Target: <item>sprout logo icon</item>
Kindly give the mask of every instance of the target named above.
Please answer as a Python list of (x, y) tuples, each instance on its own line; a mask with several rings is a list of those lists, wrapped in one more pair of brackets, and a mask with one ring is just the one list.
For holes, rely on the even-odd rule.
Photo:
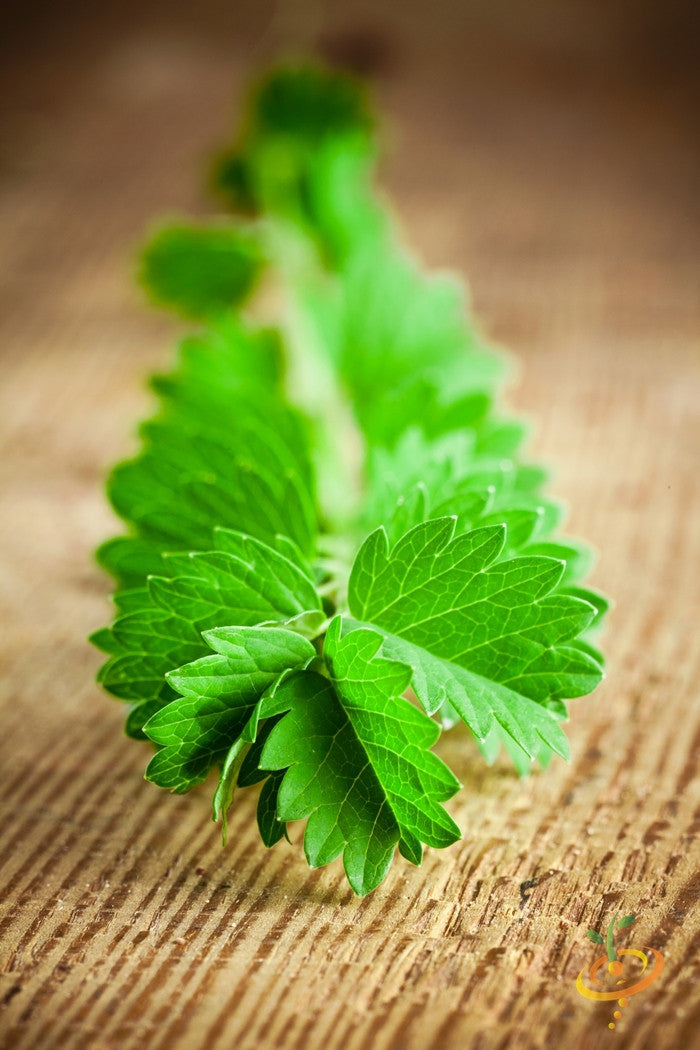
[[(605, 939), (598, 932), (589, 929), (585, 932), (592, 942), (606, 946), (606, 953), (593, 962), (587, 972), (582, 970), (577, 977), (576, 988), (581, 995), (591, 1000), (617, 1002), (618, 1007), (613, 1014), (614, 1020), (607, 1025), (611, 1030), (616, 1027), (615, 1021), (622, 1017), (621, 1010), (628, 1005), (630, 997), (637, 994), (656, 980), (663, 970), (664, 962), (662, 955), (653, 948), (643, 945), (643, 950), (632, 948), (615, 949), (614, 940), (615, 927), (619, 930), (630, 926), (635, 920), (635, 915), (625, 915), (617, 922), (618, 911), (608, 926)], [(601, 980), (606, 962), (607, 980)]]

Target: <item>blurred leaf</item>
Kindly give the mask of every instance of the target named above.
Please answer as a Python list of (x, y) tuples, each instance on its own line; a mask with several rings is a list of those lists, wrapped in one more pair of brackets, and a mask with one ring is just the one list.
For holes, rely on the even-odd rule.
[(232, 226), (195, 226), (180, 224), (165, 227), (155, 234), (142, 250), (139, 279), (157, 304), (173, 308), (186, 317), (197, 319), (205, 319), (238, 306), (247, 299), (261, 273), (263, 260), (257, 238)]

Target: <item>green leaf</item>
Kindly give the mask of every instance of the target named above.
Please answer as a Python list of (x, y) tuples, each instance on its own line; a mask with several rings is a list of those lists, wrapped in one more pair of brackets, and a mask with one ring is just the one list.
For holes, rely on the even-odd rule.
[(317, 655), (312, 644), (302, 636), (281, 628), (267, 627), (224, 627), (203, 632), (203, 636), (214, 653), (168, 673), (166, 677), (171, 686), (183, 696), (216, 697), (234, 702), (242, 695), (252, 692), (260, 695), (283, 670), (291, 667), (304, 666)]
[[(585, 550), (572, 542), (554, 544), (548, 539), (561, 518), (561, 508), (538, 491), (545, 478), (541, 471), (524, 467), (504, 458), (494, 459), (479, 452), (479, 430), (467, 428), (428, 440), (418, 427), (412, 426), (405, 431), (392, 449), (372, 449), (368, 466), (369, 486), (363, 522), (370, 530), (383, 523), (391, 540), (395, 541), (413, 526), (431, 518), (457, 516), (457, 531), (467, 531), (479, 525), (504, 524), (508, 526), (507, 545), (501, 553), (502, 558), (532, 547), (532, 553), (548, 554), (567, 563), (567, 578), (572, 580), (586, 569)], [(549, 540), (552, 549), (545, 549)]]
[(260, 757), (265, 743), (278, 718), (267, 716), (277, 714), (277, 690), (293, 671), (289, 669), (280, 675), (259, 700), (241, 735), (231, 747), (220, 770), (219, 780), (213, 801), (213, 820), (222, 820), (222, 837), (225, 843), (227, 836), (227, 812), (232, 802), (235, 786), (246, 787), (264, 781), (258, 798), (257, 821), (263, 843), (269, 848), (286, 834), (286, 824), (277, 818), (277, 797), (283, 774), (264, 771), (259, 768)]
[[(280, 532), (291, 537), (303, 550), (309, 551), (313, 543), (315, 516), (312, 498), (298, 473), (274, 456), (273, 450), (267, 442), (255, 453), (261, 436), (245, 438), (230, 427), (224, 439), (213, 440), (200, 430), (181, 425), (176, 428), (161, 423), (148, 428), (149, 444), (137, 459), (121, 464), (112, 474), (108, 489), (113, 506), (121, 516), (135, 525), (150, 551), (204, 550), (209, 544), (213, 523), (247, 532), (269, 542)], [(245, 440), (253, 449), (251, 455), (254, 465), (239, 454), (239, 443)], [(178, 492), (177, 504), (173, 506), (173, 492)], [(150, 559), (143, 568), (151, 568)]]
[[(138, 595), (137, 607), (117, 618), (111, 632), (116, 653), (101, 670), (100, 679), (106, 689), (122, 699), (144, 703), (164, 705), (177, 695), (167, 679), (168, 673), (210, 652), (210, 646), (202, 633), (226, 623), (243, 628), (263, 623), (288, 624), (308, 634), (323, 621), (323, 613), (315, 587), (305, 568), (256, 538), (218, 528), (213, 537), (218, 550), (198, 554), (174, 555), (164, 559), (170, 575), (150, 578), (147, 589), (133, 593)], [(133, 711), (130, 715), (130, 730), (142, 735)], [(226, 644), (214, 633), (214, 644)], [(298, 631), (294, 636), (307, 644)], [(293, 555), (293, 548), (285, 547)]]
[(599, 944), (604, 944), (605, 942), (603, 937), (597, 932), (591, 929), (587, 929), (586, 932), (587, 937), (593, 942)]
[[(443, 762), (428, 750), (440, 736), (435, 724), (401, 696), (410, 682), (411, 669), (404, 664), (378, 655), (382, 642), (382, 634), (370, 629), (352, 630), (341, 638), (342, 618), (337, 616), (330, 624), (325, 638), (324, 655), (339, 699), (385, 791), (403, 834), (410, 834), (429, 845), (439, 847), (450, 844), (459, 833), (454, 823), (437, 803), (451, 797), (459, 789), (459, 783)], [(392, 740), (392, 750), (387, 747), (387, 740)]]
[(262, 257), (257, 237), (231, 226), (196, 226), (177, 224), (159, 230), (142, 250), (140, 280), (156, 303), (175, 309), (186, 317), (201, 319), (235, 307), (247, 298), (258, 278), (262, 267)]
[(581, 578), (589, 572), (592, 564), (592, 554), (589, 548), (579, 542), (569, 540), (565, 542), (548, 540), (543, 542), (529, 544), (526, 549), (527, 553), (531, 555), (539, 555), (556, 558), (565, 564), (565, 569), (561, 583), (568, 584)]
[(375, 152), (371, 134), (373, 124), (362, 87), (339, 73), (311, 66), (292, 66), (278, 69), (263, 80), (251, 98), (248, 125), (235, 144), (222, 152), (213, 171), (214, 187), (235, 211), (250, 213), (266, 212), (292, 221), (316, 242), (322, 257), (331, 262), (342, 262), (355, 246), (380, 237), (387, 220), (370, 189), (370, 177)]
[[(224, 413), (231, 395), (243, 392), (264, 396), (265, 390), (279, 406), (284, 368), (284, 347), (281, 334), (273, 328), (252, 326), (238, 315), (226, 314), (210, 320), (206, 328), (184, 339), (179, 346), (176, 367), (173, 371), (152, 377), (150, 385), (161, 397), (164, 403), (170, 403), (178, 411), (206, 422), (211, 411), (219, 415)], [(294, 440), (293, 435), (285, 429), (282, 435), (285, 441)], [(254, 411), (256, 406), (254, 402), (247, 406)]]
[(438, 727), (400, 696), (410, 678), (410, 669), (376, 655), (383, 639), (375, 632), (367, 630), (352, 631), (341, 639), (341, 618), (334, 619), (327, 633), (324, 651), (332, 681), (310, 672), (294, 677), (277, 691), (284, 695), (290, 711), (273, 728), (262, 752), (261, 767), (276, 770), (288, 768), (279, 790), (278, 817), (284, 821), (308, 817), (304, 841), (306, 856), (312, 867), (326, 864), (342, 853), (346, 873), (354, 891), (361, 895), (373, 889), (386, 875), (396, 844), (416, 862), (420, 860), (420, 842), (441, 848), (458, 839), (460, 831), (438, 803), (452, 796), (460, 785), (447, 768), (429, 749), (438, 737)]
[[(204, 637), (215, 653), (166, 674), (169, 684), (182, 695), (151, 717), (144, 727), (146, 735), (161, 747), (149, 764), (146, 774), (147, 779), (178, 792), (185, 791), (205, 778), (215, 763), (231, 764), (237, 758), (231, 755), (231, 749), (242, 736), (260, 698), (282, 673), (292, 668), (303, 668), (315, 658), (316, 651), (309, 641), (294, 633), (280, 628), (230, 627), (205, 632)], [(217, 807), (223, 805), (230, 793), (226, 773)]]
[(212, 817), (215, 822), (221, 820), (222, 826), (222, 844), (226, 845), (228, 834), (228, 825), (227, 816), (228, 810), (232, 803), (236, 781), (245, 753), (245, 742), (241, 735), (230, 746), (221, 768), (218, 784), (213, 797), (212, 810)]
[(636, 916), (632, 914), (622, 917), (617, 924), (618, 928), (622, 929), (627, 927), (631, 925), (635, 920)]
[(596, 616), (593, 606), (579, 598), (556, 591), (564, 569), (562, 562), (543, 556), (500, 557), (507, 545), (507, 525), (484, 526), (455, 537), (455, 518), (444, 518), (427, 521), (411, 529), (391, 548), (382, 528), (370, 535), (356, 557), (349, 583), (349, 609), (357, 619), (379, 628), (385, 636), (384, 652), (412, 667), (412, 685), (427, 712), (435, 712), (447, 701), (481, 742), (486, 742), (495, 727), (530, 758), (545, 757), (551, 750), (567, 758), (569, 750), (554, 713), (544, 704), (587, 693), (603, 675), (598, 662), (572, 643)]
[(404, 660), (413, 669), (412, 684), (418, 698), (429, 713), (434, 713), (447, 703), (473, 732), (479, 742), (485, 742), (495, 728), (499, 737), (504, 743), (515, 742), (529, 759), (538, 758), (544, 752), (553, 751), (566, 759), (570, 757), (566, 738), (551, 712), (540, 704), (497, 682), (488, 681), (451, 662), (438, 659), (423, 648), (415, 646), (395, 636), (387, 636), (382, 650), (391, 658)]
[(289, 135), (296, 139), (301, 138), (314, 145), (327, 136), (345, 135), (349, 130), (370, 132), (373, 124), (364, 90), (360, 84), (346, 74), (314, 65), (292, 65), (276, 69), (267, 75), (257, 89), (251, 102), (251, 119), (250, 134), (261, 137), (265, 135)]
[(134, 536), (115, 537), (98, 547), (96, 556), (99, 564), (118, 579), (124, 588), (136, 588), (142, 585), (148, 575), (162, 570), (162, 544), (156, 541)]
[[(504, 367), (496, 355), (485, 348), (466, 318), (462, 291), (453, 279), (442, 276), (426, 279), (389, 238), (370, 237), (367, 244), (356, 246), (343, 265), (342, 282), (320, 309), (314, 307), (313, 297), (300, 296), (323, 338), (334, 341), (328, 347), (329, 358), (337, 364), (349, 393), (358, 423), (370, 445), (391, 447), (406, 429), (417, 424), (427, 410), (426, 426), (432, 435), (454, 427), (457, 416), (455, 412), (444, 426), (438, 420), (440, 402), (463, 402), (476, 417), (481, 419), (491, 391)], [(449, 399), (443, 394), (449, 388)]]
[(227, 196), (236, 208), (262, 205), (256, 194), (258, 179), (264, 179), (269, 161), (266, 149), (271, 142), (279, 142), (299, 151), (318, 149), (324, 140), (369, 135), (373, 123), (364, 92), (359, 84), (342, 74), (310, 65), (279, 67), (272, 71), (257, 85), (250, 98), (248, 124), (237, 146), (223, 153), (214, 172), (215, 187)]
[(163, 404), (159, 415), (141, 427), (143, 449), (137, 457), (115, 467), (108, 482), (108, 494), (115, 510), (130, 526), (133, 534), (110, 541), (97, 552), (100, 561), (127, 589), (143, 584), (147, 575), (163, 573), (160, 555), (172, 551), (206, 550), (210, 547), (212, 528), (217, 525), (244, 531), (270, 542), (281, 532), (308, 554), (313, 548), (318, 526), (308, 436), (301, 416), (281, 401), (277, 338), (267, 330), (254, 330), (228, 319), (205, 337), (183, 343), (178, 371), (156, 383)]

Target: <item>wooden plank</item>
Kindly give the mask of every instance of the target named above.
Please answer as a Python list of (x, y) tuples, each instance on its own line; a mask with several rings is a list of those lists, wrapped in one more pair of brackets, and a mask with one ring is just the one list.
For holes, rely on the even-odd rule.
[[(130, 435), (148, 405), (141, 378), (167, 361), (177, 328), (145, 310), (124, 273), (129, 251), (154, 213), (202, 208), (194, 187), (198, 163), (221, 134), (233, 91), (244, 82), (266, 15), (241, 4), (241, 34), (225, 38), (217, 5), (204, 5), (196, 30), (176, 3), (169, 30), (155, 13), (121, 24), (113, 12), (57, 26), (6, 67), (4, 99), (16, 148), (4, 178), (2, 427), (4, 638), (0, 885), (0, 1041), (14, 1050), (178, 1050), (273, 1047), (295, 1050), (479, 1050), (490, 1048), (692, 1047), (698, 1044), (698, 710), (699, 398), (697, 247), (692, 224), (697, 166), (672, 78), (661, 93), (641, 75), (651, 66), (615, 50), (620, 13), (591, 16), (564, 5), (574, 24), (535, 4), (532, 25), (449, 4), (436, 20), (412, 3), (393, 25), (357, 4), (327, 14), (332, 46), (357, 54), (363, 34), (348, 35), (349, 9), (364, 32), (364, 53), (377, 62), (377, 91), (397, 137), (382, 170), (410, 238), (434, 265), (450, 265), (471, 279), (476, 309), (489, 333), (518, 354), (520, 378), (510, 403), (536, 421), (532, 453), (556, 468), (555, 494), (571, 504), (569, 532), (592, 540), (600, 552), (593, 582), (616, 601), (605, 641), (610, 663), (607, 681), (592, 697), (572, 703), (572, 759), (520, 782), (502, 762), (488, 769), (460, 729), (439, 745), (465, 786), (450, 807), (465, 837), (447, 852), (429, 852), (420, 870), (398, 861), (384, 886), (362, 901), (353, 897), (337, 865), (309, 873), (296, 840), (265, 852), (254, 830), (254, 797), (241, 793), (224, 851), (209, 817), (209, 788), (172, 798), (141, 780), (148, 750), (121, 737), (121, 710), (92, 684), (99, 661), (83, 638), (108, 618), (107, 583), (91, 565), (90, 550), (115, 527), (100, 490), (105, 467), (134, 447)], [(612, 1005), (587, 1001), (575, 991), (576, 975), (597, 956), (585, 927), (603, 928), (617, 909), (639, 915), (622, 943), (654, 946), (666, 959), (661, 978), (630, 1001), (612, 1033)], [(33, 109), (21, 109), (29, 82)]]

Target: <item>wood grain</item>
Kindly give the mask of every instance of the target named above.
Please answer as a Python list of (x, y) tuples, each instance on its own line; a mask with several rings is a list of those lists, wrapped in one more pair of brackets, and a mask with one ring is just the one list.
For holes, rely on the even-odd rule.
[[(689, 1048), (700, 1045), (698, 905), (700, 543), (697, 162), (692, 146), (683, 6), (638, 5), (632, 39), (624, 6), (521, 5), (406, 4), (401, 13), (359, 2), (303, 7), (303, 19), (256, 4), (184, 6), (107, 5), (81, 14), (68, 3), (35, 26), (16, 21), (3, 68), (2, 294), (3, 582), (4, 625), (0, 885), (0, 1043), (15, 1050), (182, 1050), (267, 1047), (288, 1050), (516, 1050), (549, 1047)], [(101, 492), (107, 466), (132, 450), (135, 424), (148, 409), (143, 376), (168, 362), (177, 327), (146, 309), (129, 281), (129, 253), (154, 215), (202, 210), (195, 179), (255, 61), (289, 39), (319, 46), (372, 69), (391, 144), (381, 172), (412, 242), (429, 261), (469, 276), (476, 310), (488, 334), (515, 352), (519, 377), (509, 403), (534, 420), (532, 454), (556, 468), (552, 491), (570, 504), (569, 529), (600, 550), (592, 580), (616, 602), (607, 632), (608, 679), (592, 697), (572, 703), (572, 759), (520, 782), (502, 762), (488, 769), (460, 729), (439, 745), (465, 786), (449, 806), (465, 838), (415, 869), (398, 859), (385, 885), (362, 901), (353, 897), (337, 865), (310, 873), (296, 841), (265, 852), (254, 829), (254, 796), (240, 794), (225, 850), (209, 817), (209, 787), (175, 798), (141, 781), (149, 750), (122, 737), (122, 710), (92, 683), (100, 659), (83, 639), (109, 618), (108, 583), (91, 564), (90, 550), (116, 528)], [(654, 946), (666, 959), (661, 979), (632, 999), (612, 1033), (612, 1007), (579, 997), (574, 980), (597, 956), (584, 930), (603, 927), (618, 908), (639, 915), (621, 944)]]

